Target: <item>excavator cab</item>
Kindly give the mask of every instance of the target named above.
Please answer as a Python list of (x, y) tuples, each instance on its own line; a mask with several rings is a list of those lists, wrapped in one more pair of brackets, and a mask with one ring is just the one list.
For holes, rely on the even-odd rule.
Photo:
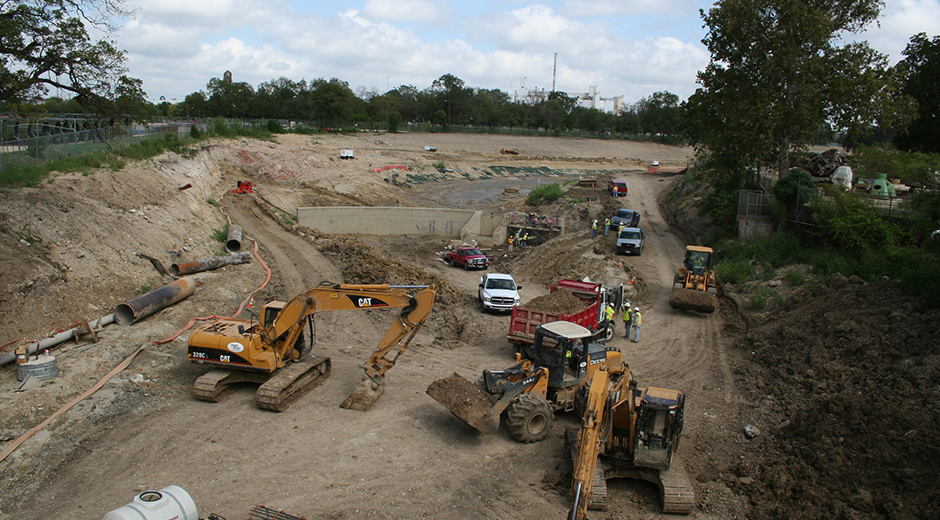
[(634, 465), (659, 470), (668, 470), (674, 453), (677, 448), (683, 425), (684, 394), (678, 391), (655, 388), (639, 388), (634, 390), (634, 395), (636, 410), (636, 433), (634, 447)]

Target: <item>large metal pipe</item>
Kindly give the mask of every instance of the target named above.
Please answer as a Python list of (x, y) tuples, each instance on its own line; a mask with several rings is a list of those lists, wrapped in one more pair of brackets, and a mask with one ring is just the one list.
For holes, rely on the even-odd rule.
[(243, 230), (241, 226), (234, 225), (229, 228), (225, 245), (227, 251), (231, 253), (235, 253), (241, 250), (243, 235)]
[(121, 325), (130, 325), (164, 308), (174, 304), (193, 294), (195, 290), (195, 281), (191, 278), (182, 278), (174, 282), (118, 305), (114, 311), (115, 322)]
[(241, 264), (250, 262), (252, 257), (250, 251), (236, 254), (224, 256), (208, 258), (187, 262), (175, 263), (170, 266), (170, 271), (172, 275), (177, 276), (195, 273), (219, 268), (228, 265)]
[[(64, 342), (75, 338), (76, 326), (55, 335), (27, 345), (27, 351), (29, 355), (34, 355), (43, 350), (51, 348)], [(93, 330), (114, 323), (114, 314), (110, 314), (99, 319), (89, 322), (90, 329)], [(15, 352), (7, 352), (0, 354), (0, 366), (4, 366), (15, 361)]]

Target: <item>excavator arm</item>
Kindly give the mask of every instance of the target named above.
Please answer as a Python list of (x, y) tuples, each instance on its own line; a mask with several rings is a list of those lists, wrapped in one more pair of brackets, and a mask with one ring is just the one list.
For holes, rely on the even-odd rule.
[(606, 367), (601, 367), (594, 373), (585, 405), (585, 410), (575, 447), (576, 451), (572, 482), (573, 501), (568, 520), (585, 520), (593, 489), (594, 479), (599, 456), (603, 451), (603, 447), (611, 428), (608, 405), (610, 373)]

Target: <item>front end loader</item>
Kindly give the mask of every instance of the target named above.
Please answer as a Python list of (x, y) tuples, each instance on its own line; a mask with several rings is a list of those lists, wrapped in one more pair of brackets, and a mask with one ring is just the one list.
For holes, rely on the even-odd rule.
[(714, 259), (714, 251), (708, 247), (688, 245), (686, 249), (685, 262), (675, 275), (673, 289), (669, 299), (669, 305), (674, 308), (689, 310), (705, 313), (711, 313), (715, 311), (718, 305), (716, 276), (713, 269)]

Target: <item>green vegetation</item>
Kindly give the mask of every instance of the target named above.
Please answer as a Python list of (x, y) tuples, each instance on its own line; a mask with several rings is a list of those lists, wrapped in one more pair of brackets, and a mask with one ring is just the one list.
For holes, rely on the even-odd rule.
[(228, 240), (229, 225), (226, 221), (223, 226), (214, 230), (211, 236), (212, 239), (219, 242), (224, 244)]
[(99, 169), (120, 170), (129, 161), (148, 159), (167, 151), (185, 154), (199, 141), (215, 137), (229, 138), (250, 137), (261, 139), (271, 139), (272, 135), (266, 126), (247, 126), (218, 119), (209, 124), (208, 131), (200, 131), (194, 126), (188, 138), (181, 139), (174, 133), (164, 133), (161, 138), (146, 139), (109, 149), (98, 151), (88, 151), (96, 143), (85, 143), (81, 145), (73, 145), (65, 151), (66, 155), (61, 158), (39, 163), (24, 160), (9, 165), (8, 157), (14, 154), (4, 154), (3, 168), (0, 172), (0, 187), (33, 186), (44, 180), (53, 172), (76, 172), (87, 174)]
[(446, 169), (446, 166), (444, 161), (439, 161), (432, 163), (432, 166), (437, 169), (440, 170)]
[(564, 196), (564, 192), (559, 184), (549, 184), (547, 185), (539, 186), (531, 191), (527, 197), (526, 204), (530, 206), (537, 206), (545, 202), (551, 202), (559, 199)]

